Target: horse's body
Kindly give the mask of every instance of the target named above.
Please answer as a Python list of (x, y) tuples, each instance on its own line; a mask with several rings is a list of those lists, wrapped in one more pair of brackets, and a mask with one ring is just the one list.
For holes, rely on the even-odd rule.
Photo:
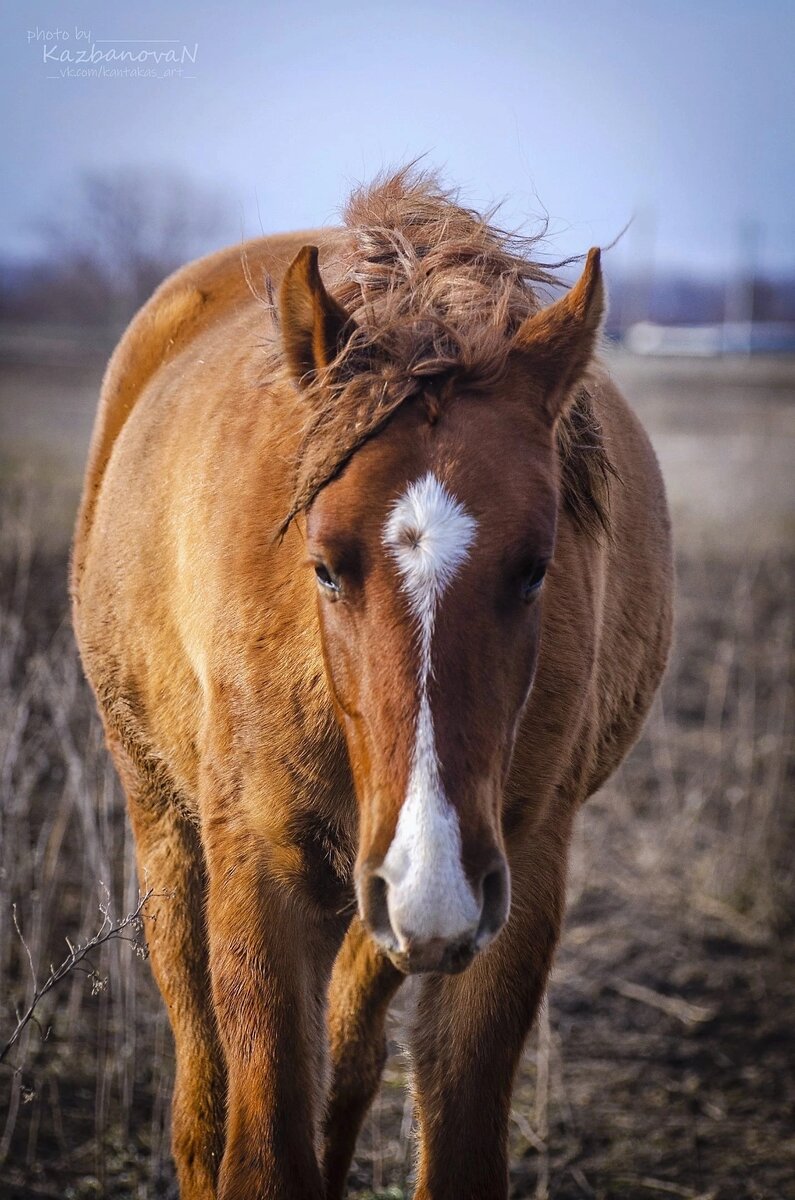
[[(451, 233), (489, 240), (493, 233), (426, 183), (400, 177), (359, 201), (348, 229), (260, 239), (190, 265), (166, 282), (128, 328), (106, 375), (75, 543), (73, 581), (77, 637), (129, 800), (142, 880), (162, 893), (149, 934), (152, 963), (174, 1030), (178, 1063), (173, 1118), (174, 1148), (184, 1200), (341, 1197), (358, 1127), (379, 1081), (386, 1007), (407, 971), (425, 970), (412, 1040), (420, 1138), (417, 1196), (480, 1200), (507, 1195), (506, 1132), (513, 1072), (544, 988), (563, 910), (567, 849), (576, 807), (609, 776), (636, 737), (664, 667), (669, 639), (672, 577), (665, 497), (653, 453), (633, 413), (590, 354), (602, 311), (596, 259), (568, 300), (538, 314), (526, 277), (491, 275), (457, 246), (437, 268), (477, 277), (479, 307), (462, 303), (459, 342), (449, 305), (429, 335), (425, 310), (406, 315), (421, 287), (406, 274), (402, 308), (387, 312), (402, 254), (432, 278), (432, 254)], [(522, 606), (495, 587), (512, 546), (530, 559), (520, 579)], [(365, 322), (406, 335), (378, 353), (374, 336), (353, 352), (339, 349)], [(253, 294), (266, 273), (281, 286), (281, 320)], [(490, 285), (502, 326), (482, 337), (483, 289)], [(311, 255), (297, 253), (307, 241), (317, 243), (324, 275), (340, 301), (325, 294)], [(412, 559), (424, 536), (432, 568)], [(569, 407), (587, 368), (588, 391)]]

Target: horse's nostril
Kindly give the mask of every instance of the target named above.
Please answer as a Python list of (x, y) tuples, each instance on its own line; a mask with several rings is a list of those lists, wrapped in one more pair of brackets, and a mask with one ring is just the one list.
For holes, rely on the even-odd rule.
[(502, 862), (486, 874), (482, 883), (482, 891), (483, 901), (480, 921), (476, 936), (476, 944), (478, 948), (485, 946), (501, 930), (507, 919), (510, 899), (509, 877), (506, 864)]
[(375, 938), (384, 948), (396, 950), (398, 945), (391, 923), (388, 907), (387, 892), (388, 886), (386, 880), (377, 873), (371, 873), (367, 878), (362, 891), (361, 899), (362, 917)]

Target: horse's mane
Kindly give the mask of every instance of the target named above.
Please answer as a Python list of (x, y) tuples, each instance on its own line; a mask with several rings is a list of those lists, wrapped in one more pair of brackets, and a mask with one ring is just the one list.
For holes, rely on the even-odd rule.
[[(434, 175), (409, 167), (353, 192), (345, 209), (341, 275), (332, 291), (355, 321), (355, 331), (310, 390), (308, 421), (301, 438), (290, 508), (281, 532), (343, 468), (357, 449), (381, 429), (402, 403), (421, 393), (436, 409), (452, 399), (459, 388), (487, 393), (496, 389), (507, 367), (509, 341), (524, 319), (540, 307), (537, 287), (560, 287), (558, 277), (531, 257), (538, 239), (507, 233), (476, 212), (460, 205), (456, 194), (445, 190)], [(558, 427), (564, 503), (580, 528), (592, 535), (608, 528), (608, 485), (612, 471), (588, 391), (582, 387)]]

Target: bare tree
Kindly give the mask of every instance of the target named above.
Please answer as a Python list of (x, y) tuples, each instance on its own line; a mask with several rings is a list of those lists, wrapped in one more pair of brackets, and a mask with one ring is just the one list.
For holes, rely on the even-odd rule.
[(203, 187), (187, 176), (174, 172), (128, 167), (123, 169), (85, 172), (78, 179), (71, 198), (60, 201), (57, 212), (36, 223), (45, 247), (45, 261), (35, 275), (33, 304), (43, 315), (120, 325), (142, 304), (166, 275), (191, 258), (213, 249), (234, 236), (230, 202), (222, 192)]

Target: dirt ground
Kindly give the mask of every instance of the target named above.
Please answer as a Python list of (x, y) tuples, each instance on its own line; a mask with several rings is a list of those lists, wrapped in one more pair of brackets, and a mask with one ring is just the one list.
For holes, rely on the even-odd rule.
[[(795, 896), (792, 725), (793, 449), (795, 445), (795, 364), (791, 360), (653, 361), (615, 357), (611, 364), (650, 429), (668, 480), (678, 539), (677, 643), (663, 691), (637, 749), (580, 818), (570, 875), (568, 917), (545, 1008), (526, 1049), (514, 1097), (511, 1132), (512, 1189), (515, 1197), (686, 1197), (716, 1200), (793, 1200), (795, 1196)], [(4, 502), (0, 558), (0, 1044), (14, 1027), (13, 1007), (29, 994), (29, 968), (11, 919), (11, 901), (40, 974), (64, 956), (64, 937), (82, 938), (99, 927), (100, 881), (109, 887), (114, 913), (130, 912), (137, 896), (130, 836), (65, 618), (65, 533), (70, 523), (104, 348), (71, 361), (68, 339), (30, 362), (30, 346), (21, 338), (0, 345), (0, 473)], [(10, 1057), (18, 1072), (0, 1066), (0, 1196), (9, 1200), (101, 1196), (142, 1199), (176, 1195), (168, 1155), (168, 1102), (173, 1060), (169, 1032), (146, 965), (128, 944), (110, 943), (92, 959), (95, 977), (73, 974), (43, 1003), (41, 1031), (32, 1026)], [(349, 1193), (356, 1199), (410, 1196), (413, 1147), (407, 1061), (401, 1048), (413, 1006), (413, 980), (402, 993), (391, 1022), (391, 1054), (380, 1093), (361, 1135)]]

